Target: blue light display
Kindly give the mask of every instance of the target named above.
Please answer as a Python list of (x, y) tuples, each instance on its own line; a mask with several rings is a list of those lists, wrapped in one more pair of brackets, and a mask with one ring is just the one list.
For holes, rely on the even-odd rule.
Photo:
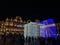
[(41, 22), (40, 23), (40, 36), (42, 37), (44, 37), (49, 38), (47, 37), (57, 38), (57, 33), (54, 21), (53, 19), (47, 19), (49, 20), (45, 20)]

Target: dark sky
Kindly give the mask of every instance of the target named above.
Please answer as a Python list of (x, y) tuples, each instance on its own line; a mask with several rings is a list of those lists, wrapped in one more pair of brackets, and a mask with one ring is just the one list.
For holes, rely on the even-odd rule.
[(60, 9), (58, 8), (8, 8), (6, 13), (4, 14), (7, 14), (3, 16), (3, 15), (0, 16), (2, 19), (7, 17), (12, 18), (10, 17), (14, 18), (16, 16), (21, 16), (25, 19), (29, 19), (33, 20), (37, 18), (41, 20), (44, 20), (50, 18), (54, 18), (56, 22), (60, 22), (60, 15), (59, 17), (60, 13)]
[(14, 18), (16, 16), (22, 16), (23, 19), (29, 19), (33, 20), (37, 18), (41, 20), (41, 21), (49, 18), (54, 18), (55, 20), (55, 22), (60, 22), (60, 8), (56, 8), (51, 6), (47, 7), (49, 6), (43, 6), (37, 5), (39, 6), (41, 7), (37, 7), (37, 6), (35, 8), (32, 2), (32, 0), (31, 1), (27, 1), (27, 0), (23, 2), (24, 1), (21, 1), (17, 0), (17, 1), (13, 3), (13, 2), (8, 1), (8, 4), (7, 9), (2, 10), (3, 12), (0, 17), (0, 21), (1, 19), (5, 19), (7, 17), (12, 18), (10, 17)]

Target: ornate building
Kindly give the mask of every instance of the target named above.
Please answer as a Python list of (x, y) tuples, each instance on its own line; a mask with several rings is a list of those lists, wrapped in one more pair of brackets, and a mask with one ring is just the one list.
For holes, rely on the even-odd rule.
[(11, 19), (13, 18), (9, 19), (7, 17), (5, 21), (0, 21), (0, 34), (3, 34), (3, 32), (10, 33), (15, 33), (16, 32), (17, 33), (18, 32), (22, 34), (24, 33), (24, 29), (23, 31), (24, 27), (23, 27), (26, 22), (27, 21), (23, 21), (22, 18), (23, 17), (16, 16), (15, 19)]
[(58, 36), (60, 36), (60, 23), (57, 23), (56, 25)]
[[(0, 21), (0, 34), (3, 34), (5, 31), (8, 35), (8, 33), (17, 33), (18, 32), (22, 34), (24, 33), (24, 24), (28, 23), (32, 20), (24, 21), (23, 22), (22, 17), (17, 16), (13, 19), (11, 19), (13, 18), (9, 19), (7, 17), (5, 21)], [(60, 37), (60, 23), (56, 23), (57, 32)], [(41, 21), (37, 19), (34, 21), (38, 23)]]

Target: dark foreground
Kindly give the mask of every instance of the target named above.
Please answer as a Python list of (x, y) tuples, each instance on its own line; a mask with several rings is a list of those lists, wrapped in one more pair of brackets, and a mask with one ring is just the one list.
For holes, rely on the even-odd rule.
[(33, 38), (29, 38), (27, 41), (27, 39), (25, 40), (23, 35), (18, 34), (20, 35), (14, 34), (15, 35), (10, 34), (8, 35), (0, 35), (0, 45), (60, 45), (60, 38), (58, 36), (58, 39), (50, 38), (46, 39), (41, 37), (36, 39), (32, 37)]

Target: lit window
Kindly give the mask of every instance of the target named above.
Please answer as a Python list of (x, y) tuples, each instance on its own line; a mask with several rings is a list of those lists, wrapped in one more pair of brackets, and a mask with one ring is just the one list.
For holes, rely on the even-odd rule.
[(7, 27), (8, 23), (7, 21), (5, 25), (6, 25)]
[(6, 28), (6, 32), (8, 29), (9, 28)]
[(4, 27), (5, 29), (5, 26)]
[(0, 27), (3, 28), (3, 26)]
[(0, 31), (2, 32), (2, 28)]
[(8, 21), (8, 18), (6, 18), (6, 21)]
[(2, 25), (3, 25), (3, 24), (2, 23)]
[(14, 31), (16, 31), (15, 28)]
[(13, 23), (10, 23), (10, 26), (13, 26)]
[(17, 22), (17, 19), (15, 19), (13, 20)]
[(16, 26), (16, 25), (17, 24), (13, 25)]

